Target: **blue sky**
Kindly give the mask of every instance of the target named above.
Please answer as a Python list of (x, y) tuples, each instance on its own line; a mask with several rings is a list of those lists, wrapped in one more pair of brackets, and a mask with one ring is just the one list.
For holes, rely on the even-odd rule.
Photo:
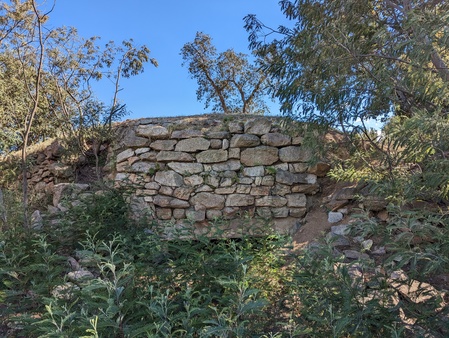
[[(120, 93), (120, 98), (132, 113), (126, 118), (155, 117), (204, 114), (211, 111), (204, 109), (204, 104), (196, 99), (196, 81), (190, 78), (186, 67), (181, 67), (182, 59), (179, 53), (184, 44), (193, 40), (197, 31), (201, 31), (211, 36), (218, 51), (223, 51), (232, 47), (235, 51), (249, 54), (248, 45), (248, 35), (244, 28), (243, 17), (249, 14), (255, 14), (266, 24), (276, 27), (286, 21), (276, 0), (174, 0), (170, 1), (134, 0), (57, 0), (50, 22), (53, 26), (75, 26), (82, 37), (100, 36), (103, 43), (112, 40), (119, 42), (132, 37), (137, 44), (145, 44), (151, 51), (151, 57), (156, 58), (159, 64), (158, 68), (147, 65), (144, 74), (122, 81), (123, 89)], [(108, 104), (113, 91), (112, 84), (105, 82), (96, 87), (97, 96)], [(277, 114), (278, 104), (268, 101), (271, 107), (271, 114)]]

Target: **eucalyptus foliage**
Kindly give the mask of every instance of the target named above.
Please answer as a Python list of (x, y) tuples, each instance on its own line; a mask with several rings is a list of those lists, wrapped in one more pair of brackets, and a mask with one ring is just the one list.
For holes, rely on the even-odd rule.
[(289, 23), (276, 29), (267, 27), (252, 14), (245, 18), (251, 46), (264, 62), (264, 71), (276, 84), (273, 94), (280, 100), (283, 112), (304, 120), (343, 126), (351, 125), (360, 120), (384, 118), (391, 114), (410, 115), (416, 109), (446, 112), (449, 80), (448, 57), (449, 38), (448, 23), (449, 4), (444, 1), (387, 0), (383, 1), (362, 0), (336, 1), (298, 0), (294, 1), (282, 0), (279, 4)]
[(208, 35), (201, 32), (197, 32), (194, 41), (185, 44), (181, 50), (181, 54), (184, 61), (183, 65), (188, 65), (188, 70), (192, 78), (197, 80), (198, 85), (197, 94), (198, 101), (204, 100), (206, 109), (211, 103), (213, 111), (218, 111), (226, 113), (261, 114), (268, 110), (264, 102), (264, 97), (267, 85), (266, 76), (253, 64), (248, 61), (248, 56), (242, 53), (236, 53), (232, 48), (218, 54), (212, 43), (212, 38)]

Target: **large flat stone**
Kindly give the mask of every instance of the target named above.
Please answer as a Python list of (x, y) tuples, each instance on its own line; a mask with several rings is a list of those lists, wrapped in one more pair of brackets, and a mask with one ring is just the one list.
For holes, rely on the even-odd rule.
[(270, 165), (278, 161), (279, 158), (278, 153), (278, 149), (274, 147), (264, 146), (259, 146), (257, 147), (244, 149), (241, 153), (241, 161), (245, 166), (251, 166)]
[(298, 208), (302, 208), (306, 207), (307, 203), (307, 198), (305, 194), (297, 193), (294, 194), (286, 195), (287, 201), (287, 206), (289, 207)]
[(201, 152), (196, 155), (197, 162), (202, 163), (217, 163), (226, 161), (228, 158), (228, 154), (226, 150), (208, 150)]
[(254, 204), (254, 200), (255, 200), (253, 196), (242, 194), (232, 194), (227, 196), (226, 201), (226, 206), (229, 207), (234, 207), (249, 206)]
[(225, 197), (221, 195), (214, 194), (214, 193), (205, 192), (201, 192), (193, 196), (190, 200), (191, 204), (194, 206), (195, 210), (218, 209), (223, 209), (225, 205)]
[(174, 171), (169, 170), (167, 171), (160, 171), (156, 173), (155, 177), (155, 181), (160, 184), (162, 185), (174, 187), (178, 187), (183, 185), (184, 181), (183, 177), (179, 174)]
[(241, 167), (241, 162), (237, 160), (228, 160), (228, 161), (220, 163), (214, 164), (212, 165), (212, 169), (215, 171), (219, 172), (228, 171), (236, 171), (240, 169)]
[(131, 172), (146, 173), (147, 173), (151, 170), (149, 169), (156, 169), (156, 164), (154, 163), (140, 161), (133, 163), (130, 169)]
[(265, 196), (260, 198), (256, 199), (255, 203), (257, 207), (281, 207), (286, 205), (288, 200), (284, 197), (278, 196)]
[(171, 162), (167, 164), (169, 168), (180, 174), (184, 175), (188, 175), (195, 174), (203, 172), (204, 168), (202, 164), (200, 163), (196, 163), (176, 162)]
[(178, 142), (175, 149), (176, 151), (189, 152), (196, 152), (201, 150), (205, 150), (209, 149), (210, 143), (210, 141), (204, 138), (200, 137), (194, 137), (196, 138), (183, 139)]
[(185, 139), (190, 138), (199, 137), (203, 136), (203, 134), (200, 130), (186, 129), (184, 130), (179, 130), (173, 131), (172, 136), (170, 136), (174, 139)]
[(307, 179), (307, 174), (297, 173), (292, 173), (288, 171), (284, 170), (277, 170), (276, 175), (276, 182), (279, 183), (289, 185), (297, 184), (298, 183), (307, 184), (309, 183)]
[(235, 134), (231, 139), (230, 143), (230, 147), (235, 148), (241, 148), (252, 147), (260, 145), (261, 142), (259, 137), (255, 135), (249, 134)]
[(267, 119), (263, 119), (259, 118), (259, 119), (250, 120), (245, 122), (244, 127), (244, 132), (249, 134), (262, 135), (270, 132), (271, 128), (271, 123), (272, 122)]
[(135, 153), (134, 150), (130, 149), (127, 149), (117, 154), (116, 158), (116, 162), (119, 163), (125, 160), (126, 160), (131, 157), (134, 156)]
[(189, 208), (190, 206), (189, 202), (180, 199), (162, 195), (156, 195), (153, 200), (153, 204), (165, 208), (165, 207), (176, 208)]
[(150, 147), (155, 150), (162, 151), (162, 150), (166, 151), (173, 150), (177, 142), (176, 140), (156, 140), (150, 144)]
[(193, 162), (194, 158), (191, 154), (183, 152), (169, 151), (160, 151), (156, 156), (157, 161), (160, 162)]
[(291, 137), (287, 135), (279, 133), (269, 133), (262, 136), (261, 139), (262, 144), (265, 145), (277, 147), (282, 146), (286, 146), (291, 144)]
[(136, 134), (139, 136), (157, 139), (164, 139), (169, 137), (169, 132), (165, 127), (157, 125), (139, 125), (136, 129)]
[(283, 162), (306, 162), (310, 160), (312, 156), (311, 151), (303, 147), (297, 146), (288, 146), (280, 149), (279, 150), (279, 159)]

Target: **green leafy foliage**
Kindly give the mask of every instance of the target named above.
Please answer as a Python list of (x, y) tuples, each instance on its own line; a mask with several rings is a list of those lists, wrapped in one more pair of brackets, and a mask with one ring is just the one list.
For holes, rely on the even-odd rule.
[(187, 66), (192, 78), (197, 80), (198, 84), (197, 95), (198, 100), (204, 100), (206, 109), (212, 102), (213, 106), (213, 111), (218, 111), (226, 113), (261, 114), (268, 110), (264, 102), (263, 97), (265, 93), (267, 84), (266, 78), (262, 72), (254, 65), (249, 62), (246, 54), (238, 53), (231, 49), (225, 51), (217, 54), (216, 48), (212, 44), (212, 40), (210, 36), (201, 32), (197, 32), (194, 41), (184, 45), (181, 52), (184, 62)]

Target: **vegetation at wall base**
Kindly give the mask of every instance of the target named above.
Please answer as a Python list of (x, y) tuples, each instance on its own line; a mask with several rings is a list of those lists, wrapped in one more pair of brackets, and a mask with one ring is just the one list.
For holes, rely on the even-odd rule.
[[(317, 243), (302, 251), (292, 253), (289, 238), (274, 234), (257, 237), (244, 237), (237, 239), (213, 239), (203, 236), (166, 240), (159, 236), (150, 222), (135, 224), (126, 216), (126, 204), (123, 192), (112, 190), (95, 196), (96, 200), (68, 209), (60, 223), (47, 222), (41, 230), (23, 230), (20, 218), (8, 217), (8, 224), (2, 224), (0, 243), (0, 289), (1, 333), (13, 337), (386, 337), (419, 337), (429, 333), (436, 337), (442, 337), (449, 332), (448, 310), (440, 296), (430, 295), (430, 301), (420, 304), (399, 295), (397, 290), (415, 280), (423, 282), (437, 273), (448, 271), (447, 226), (441, 226), (446, 220), (432, 214), (402, 213), (390, 209), (392, 220), (386, 225), (363, 215), (351, 225), (352, 235), (373, 238), (389, 247), (390, 255), (382, 261), (368, 260), (349, 261), (328, 241)], [(400, 270), (408, 274), (409, 280), (391, 280), (391, 274)], [(426, 238), (425, 242), (413, 245), (409, 233), (418, 238)], [(5, 207), (12, 210), (18, 202), (7, 198)]]

